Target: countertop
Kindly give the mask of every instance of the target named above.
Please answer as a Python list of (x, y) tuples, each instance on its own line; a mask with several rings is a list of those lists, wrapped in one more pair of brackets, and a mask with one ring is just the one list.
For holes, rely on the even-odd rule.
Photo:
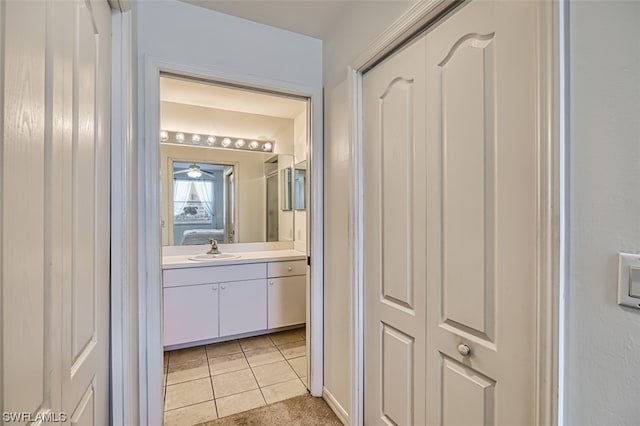
[(268, 251), (244, 252), (232, 253), (240, 256), (240, 257), (232, 259), (198, 261), (190, 260), (191, 255), (163, 256), (162, 263), (163, 270), (172, 269), (203, 267), (222, 265), (230, 265), (256, 263), (275, 261), (279, 261), (302, 260), (306, 259), (306, 254), (295, 250), (270, 250)]

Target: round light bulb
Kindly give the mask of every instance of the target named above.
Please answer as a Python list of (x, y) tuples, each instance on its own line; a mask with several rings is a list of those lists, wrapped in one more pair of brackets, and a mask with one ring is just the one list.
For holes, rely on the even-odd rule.
[(242, 139), (238, 139), (235, 144), (236, 149), (237, 148), (241, 148), (245, 145), (245, 141)]
[(259, 142), (255, 141), (253, 141), (248, 144), (250, 145), (248, 145), (251, 150), (254, 150), (259, 147)]
[(231, 144), (231, 140), (228, 138), (224, 138), (221, 143), (221, 144), (223, 147), (227, 147)]
[(185, 137), (183, 133), (176, 133), (176, 135), (175, 137), (177, 142), (181, 143), (184, 142)]
[(200, 142), (201, 138), (202, 137), (198, 134), (194, 134), (193, 136), (192, 134), (192, 142)]
[(207, 144), (210, 146), (214, 145), (216, 140), (215, 136), (208, 136), (207, 140)]
[(162, 142), (164, 142), (168, 140), (169, 136), (167, 131), (160, 131), (160, 138)]
[(270, 142), (265, 142), (263, 146), (263, 151), (271, 151), (273, 146)]

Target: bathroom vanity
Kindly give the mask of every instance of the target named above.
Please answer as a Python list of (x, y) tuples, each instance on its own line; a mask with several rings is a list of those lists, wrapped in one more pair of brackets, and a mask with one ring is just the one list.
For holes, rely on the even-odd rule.
[(306, 323), (306, 255), (293, 250), (275, 250), (262, 252), (238, 253), (239, 257), (231, 259), (200, 261), (190, 260), (189, 256), (163, 256), (163, 281), (164, 347), (182, 347), (232, 339), (250, 334), (258, 334), (281, 328)]

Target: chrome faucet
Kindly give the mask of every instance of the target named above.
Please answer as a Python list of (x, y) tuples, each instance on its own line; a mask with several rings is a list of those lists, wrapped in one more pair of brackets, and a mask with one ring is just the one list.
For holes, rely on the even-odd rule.
[(217, 241), (214, 239), (210, 239), (211, 249), (206, 253), (209, 254), (221, 254), (221, 251), (219, 250)]

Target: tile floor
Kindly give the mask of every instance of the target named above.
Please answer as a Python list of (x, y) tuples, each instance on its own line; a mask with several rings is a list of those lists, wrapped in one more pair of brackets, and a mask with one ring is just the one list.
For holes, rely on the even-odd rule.
[(164, 418), (164, 425), (191, 425), (216, 419), (276, 402), (306, 393), (306, 346), (305, 327), (282, 332), (186, 349), (165, 352), (164, 357), (165, 409)]

